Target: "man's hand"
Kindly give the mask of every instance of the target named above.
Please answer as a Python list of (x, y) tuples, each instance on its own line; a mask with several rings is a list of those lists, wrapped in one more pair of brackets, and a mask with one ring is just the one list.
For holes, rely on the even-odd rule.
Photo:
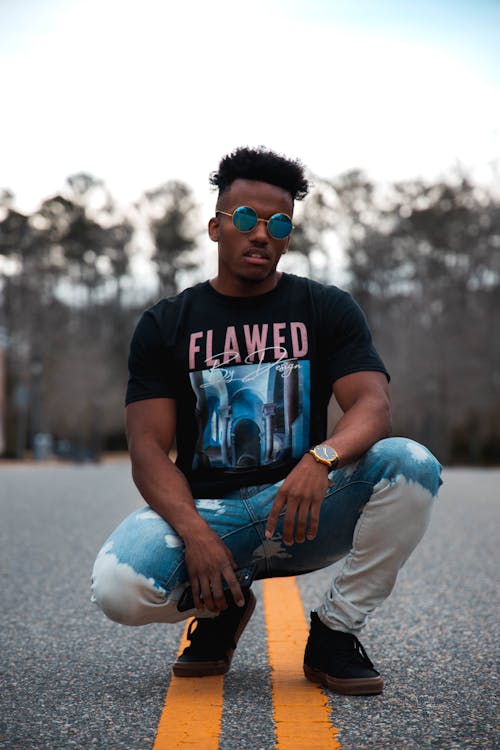
[(169, 457), (176, 430), (176, 403), (174, 399), (162, 399), (158, 398), (134, 402), (127, 407), (127, 433), (135, 483), (150, 506), (172, 526), (183, 540), (185, 545), (185, 560), (195, 606), (200, 609), (206, 608), (216, 613), (228, 606), (223, 590), (223, 580), (227, 583), (235, 601), (240, 606), (244, 606), (244, 597), (234, 572), (236, 565), (230, 551), (200, 515), (196, 509), (190, 488), (186, 478)]
[[(334, 395), (341, 409), (344, 413), (331, 436), (335, 449), (342, 457), (342, 466), (356, 460), (368, 450), (376, 441), (388, 436), (391, 432), (390, 401), (386, 374), (380, 372), (364, 371), (349, 374), (335, 381), (333, 388)], [(301, 460), (287, 477), (277, 495), (268, 519), (266, 529), (266, 537), (271, 538), (275, 530), (280, 513), (286, 507), (283, 528), (283, 538), (286, 545), (294, 544), (294, 525), (296, 543), (314, 539), (317, 533), (320, 510), (328, 485), (328, 467), (317, 462), (308, 453)]]
[(238, 606), (243, 606), (245, 602), (241, 589), (235, 574), (236, 564), (230, 551), (218, 536), (208, 526), (185, 541), (185, 560), (193, 595), (194, 604), (197, 609), (205, 608), (216, 613), (227, 608), (227, 602), (223, 588), (223, 580), (227, 583), (235, 601)]
[(285, 517), (283, 523), (283, 540), (286, 545), (292, 545), (294, 541), (299, 543), (314, 539), (318, 529), (320, 509), (328, 486), (328, 467), (317, 462), (307, 453), (287, 477), (277, 494), (268, 518), (265, 534), (267, 538), (271, 538), (274, 533), (280, 513), (286, 507)]

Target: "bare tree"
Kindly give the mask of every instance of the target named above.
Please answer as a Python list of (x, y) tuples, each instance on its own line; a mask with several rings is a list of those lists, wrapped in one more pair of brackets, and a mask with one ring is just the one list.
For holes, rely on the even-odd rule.
[(152, 236), (154, 248), (152, 259), (157, 271), (159, 292), (160, 296), (171, 296), (178, 291), (177, 277), (180, 272), (190, 271), (196, 267), (192, 254), (196, 247), (199, 228), (197, 221), (197, 207), (191, 190), (184, 182), (170, 181), (144, 194), (137, 206), (145, 218)]
[(445, 460), (488, 460), (492, 446), (500, 440), (500, 384), (498, 376), (500, 361), (500, 340), (491, 327), (500, 323), (500, 204), (491, 191), (480, 189), (462, 176), (452, 176), (448, 181), (431, 185), (418, 181), (397, 184), (382, 199), (374, 187), (360, 181), (343, 196), (356, 230), (348, 246), (352, 290), (368, 314), (381, 350), (394, 376), (396, 428), (428, 443)]

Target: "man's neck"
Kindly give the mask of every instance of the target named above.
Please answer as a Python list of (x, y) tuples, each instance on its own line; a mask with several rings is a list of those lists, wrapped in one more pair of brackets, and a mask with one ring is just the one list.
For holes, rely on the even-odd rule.
[(223, 295), (233, 297), (257, 297), (272, 291), (280, 281), (282, 273), (277, 271), (273, 276), (262, 282), (250, 282), (246, 280), (239, 280), (232, 279), (230, 284), (224, 282), (218, 275), (208, 281), (214, 290)]

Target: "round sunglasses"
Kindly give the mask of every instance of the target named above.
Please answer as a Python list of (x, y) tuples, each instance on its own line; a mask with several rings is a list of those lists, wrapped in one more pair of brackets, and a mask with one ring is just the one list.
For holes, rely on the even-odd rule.
[(270, 236), (276, 239), (285, 239), (292, 233), (293, 225), (291, 218), (287, 215), (283, 213), (277, 213), (273, 215), (268, 219), (264, 219), (259, 217), (254, 209), (248, 206), (240, 206), (231, 213), (223, 211), (216, 211), (216, 214), (222, 214), (232, 218), (232, 222), (238, 231), (245, 233), (249, 232), (256, 227), (257, 223), (261, 221), (267, 224), (267, 230)]

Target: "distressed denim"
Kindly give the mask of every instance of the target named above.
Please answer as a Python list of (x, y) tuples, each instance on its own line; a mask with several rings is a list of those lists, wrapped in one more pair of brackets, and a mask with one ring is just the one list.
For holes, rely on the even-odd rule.
[[(318, 616), (330, 628), (356, 633), (363, 627), (368, 616), (392, 591), (399, 570), (421, 539), (429, 523), (433, 503), (441, 483), (439, 463), (425, 447), (407, 438), (387, 438), (376, 443), (358, 461), (331, 473), (331, 481), (321, 508), (318, 534), (314, 540), (288, 546), (283, 543), (282, 530), (283, 512), (272, 540), (266, 540), (264, 534), (267, 517), (281, 483), (241, 488), (218, 499), (197, 499), (197, 510), (231, 550), (238, 567), (256, 563), (258, 578), (298, 575), (329, 566), (342, 557), (346, 560), (318, 606)], [(109, 618), (124, 624), (139, 625), (155, 622), (176, 622), (197, 613), (193, 610), (181, 613), (177, 609), (177, 602), (187, 583), (183, 541), (172, 527), (147, 505), (129, 515), (110, 536), (97, 556), (92, 577), (93, 599)]]

